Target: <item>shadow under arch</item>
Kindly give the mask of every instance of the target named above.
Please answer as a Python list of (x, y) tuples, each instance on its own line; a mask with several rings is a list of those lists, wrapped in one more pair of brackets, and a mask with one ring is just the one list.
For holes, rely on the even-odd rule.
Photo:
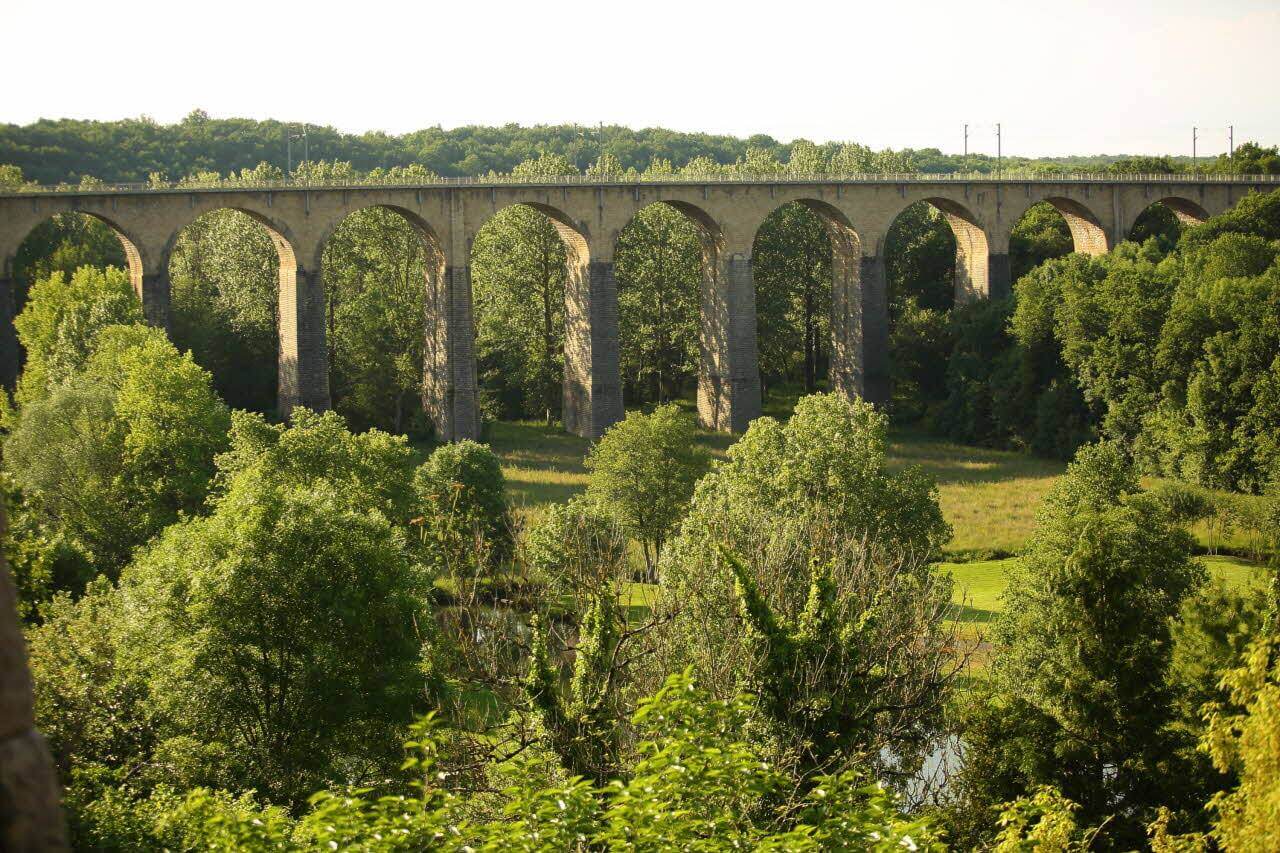
[[(126, 272), (135, 293), (144, 306), (144, 313), (147, 306), (144, 289), (144, 277), (146, 273), (142, 256), (137, 243), (122, 226), (108, 217), (96, 212), (76, 208), (65, 212), (61, 215), (78, 215), (95, 221), (105, 226), (120, 243), (126, 262)], [(22, 242), (27, 240), (44, 224), (54, 219), (58, 214), (53, 214), (35, 225), (27, 233)], [(148, 320), (152, 318), (148, 312)]]
[(732, 368), (728, 347), (734, 333), (731, 320), (730, 297), (726, 292), (726, 240), (720, 224), (705, 209), (687, 201), (661, 198), (640, 208), (623, 227), (615, 240), (615, 261), (617, 257), (617, 246), (623, 235), (645, 211), (659, 207), (675, 211), (691, 226), (698, 242), (698, 360), (696, 397), (699, 422), (703, 427), (713, 430), (732, 430), (733, 390)]
[[(829, 346), (828, 377), (831, 389), (848, 397), (865, 396), (867, 391), (865, 377), (864, 295), (862, 284), (862, 241), (854, 226), (843, 212), (826, 201), (812, 198), (800, 198), (786, 204), (794, 204), (814, 215), (827, 235), (831, 250), (829, 320)], [(758, 242), (760, 233), (770, 219), (788, 205), (780, 205), (769, 214), (756, 230), (754, 239)]]
[(203, 211), (178, 225), (167, 240), (163, 260), (167, 269), (181, 233), (200, 218), (219, 211), (233, 211), (251, 219), (265, 230), (277, 255), (277, 410), (286, 419), (294, 408), (301, 406), (317, 411), (325, 411), (330, 407), (323, 317), (324, 311), (323, 287), (317, 272), (300, 267), (296, 241), (285, 225), (254, 209), (237, 206), (228, 206)]
[(465, 361), (471, 350), (456, 345), (458, 323), (452, 321), (461, 310), (466, 312), (465, 325), (470, 325), (469, 306), (458, 305), (453, 297), (443, 242), (427, 221), (417, 213), (405, 207), (389, 204), (373, 204), (350, 211), (337, 220), (318, 243), (315, 267), (321, 271), (321, 279), (331, 285), (333, 278), (324, 267), (326, 250), (333, 236), (353, 217), (367, 211), (379, 210), (391, 213), (407, 226), (421, 250), (423, 265), (421, 327), (423, 351), (422, 381), (418, 392), (422, 407), (432, 422), (439, 438), (447, 441), (478, 437), (479, 418), (473, 369), (468, 371)]
[(1211, 216), (1199, 203), (1184, 197), (1168, 196), (1157, 199), (1137, 213), (1124, 233), (1126, 239), (1142, 241), (1141, 231), (1149, 232), (1147, 236), (1157, 233), (1167, 233), (1176, 239), (1176, 233), (1184, 228), (1202, 224)]
[[(564, 322), (562, 397), (561, 417), (565, 431), (588, 438), (598, 438), (609, 425), (621, 419), (623, 412), (617, 353), (617, 319), (616, 286), (611, 265), (592, 261), (586, 227), (557, 207), (533, 200), (519, 200), (496, 211), (477, 229), (476, 235), (511, 207), (524, 207), (540, 213), (550, 222), (565, 248)], [(467, 251), (475, 247), (473, 234)], [(470, 332), (475, 338), (475, 321)]]

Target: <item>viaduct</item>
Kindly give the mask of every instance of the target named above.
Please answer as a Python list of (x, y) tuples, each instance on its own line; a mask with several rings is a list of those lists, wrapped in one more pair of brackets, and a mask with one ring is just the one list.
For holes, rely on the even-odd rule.
[(907, 206), (922, 201), (937, 207), (953, 230), (957, 247), (955, 287), (957, 302), (1006, 295), (1011, 291), (1009, 245), (1012, 228), (1032, 205), (1048, 201), (1066, 218), (1078, 253), (1102, 254), (1126, 238), (1141, 213), (1154, 203), (1164, 204), (1185, 222), (1197, 222), (1224, 211), (1246, 194), (1279, 186), (1266, 176), (1090, 176), (1014, 179), (915, 175), (794, 178), (630, 180), (574, 177), (521, 182), (462, 179), (418, 186), (274, 186), (202, 189), (103, 189), (0, 194), (0, 377), (11, 383), (19, 366), (13, 326), (13, 267), (19, 245), (35, 226), (56, 213), (77, 212), (100, 219), (119, 236), (148, 322), (167, 328), (169, 309), (169, 258), (181, 230), (202, 214), (229, 207), (251, 216), (269, 231), (279, 255), (279, 402), (284, 415), (297, 405), (322, 410), (330, 406), (325, 325), (323, 250), (327, 240), (347, 215), (373, 205), (395, 211), (413, 227), (426, 249), (424, 407), (444, 440), (476, 437), (480, 428), (469, 259), (473, 239), (487, 220), (509, 205), (527, 204), (548, 216), (568, 248), (563, 418), (567, 430), (593, 439), (623, 416), (614, 249), (619, 233), (641, 208), (663, 202), (687, 216), (703, 237), (698, 407), (701, 424), (712, 429), (740, 431), (761, 412), (752, 252), (756, 231), (773, 210), (792, 201), (805, 205), (821, 219), (830, 235), (833, 257), (830, 377), (832, 388), (882, 403), (888, 396), (888, 322), (884, 250), (889, 227)]

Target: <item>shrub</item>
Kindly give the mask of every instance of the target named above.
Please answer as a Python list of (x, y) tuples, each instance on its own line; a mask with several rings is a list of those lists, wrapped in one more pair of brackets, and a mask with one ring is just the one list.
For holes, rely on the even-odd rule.
[(424, 534), (436, 549), (437, 555), (449, 567), (472, 565), (488, 568), (496, 567), (511, 556), (513, 544), (512, 522), (506, 498), (505, 483), (499, 460), (488, 447), (470, 440), (440, 446), (414, 474), (413, 483), (422, 517)]
[(586, 464), (592, 476), (586, 493), (605, 511), (612, 515), (628, 534), (640, 542), (650, 580), (656, 580), (656, 565), (668, 536), (683, 514), (697, 480), (707, 468), (707, 456), (694, 444), (695, 430), (692, 420), (674, 404), (666, 404), (647, 414), (632, 412), (622, 421), (610, 427), (588, 455)]

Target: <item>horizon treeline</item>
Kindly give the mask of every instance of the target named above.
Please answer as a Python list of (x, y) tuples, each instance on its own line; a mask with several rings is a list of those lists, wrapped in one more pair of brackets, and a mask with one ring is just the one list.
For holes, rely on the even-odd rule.
[[(561, 155), (583, 171), (605, 153), (617, 158), (623, 169), (644, 170), (656, 160), (667, 160), (678, 168), (701, 156), (726, 165), (745, 157), (749, 149), (761, 149), (786, 162), (797, 140), (786, 143), (764, 134), (741, 137), (650, 128), (637, 130), (615, 125), (586, 126), (569, 124), (525, 126), (509, 124), (500, 127), (468, 126), (445, 130), (438, 125), (398, 135), (375, 131), (349, 135), (330, 126), (306, 125), (308, 159), (350, 162), (357, 171), (422, 165), (445, 177), (510, 172), (518, 163), (543, 155)], [(44, 118), (28, 125), (0, 124), (0, 161), (18, 166), (28, 178), (42, 183), (77, 182), (86, 175), (113, 182), (143, 182), (153, 173), (181, 176), (203, 171), (236, 172), (265, 162), (286, 167), (286, 128), (299, 126), (275, 120), (212, 117), (197, 108), (179, 123), (161, 124), (146, 116), (110, 121)], [(1129, 157), (1122, 155), (1085, 155), (1053, 158), (1002, 157), (1004, 169), (1042, 169), (1048, 171), (1115, 170), (1154, 172), (1181, 171), (1190, 166), (1190, 157)], [(948, 155), (935, 148), (901, 150), (917, 171), (928, 173), (994, 172), (997, 158), (983, 154)], [(1280, 172), (1275, 150), (1257, 149), (1260, 157), (1204, 159), (1204, 168)], [(818, 144), (819, 152), (829, 158), (844, 142)], [(294, 142), (293, 163), (302, 163), (304, 150), (300, 140)]]

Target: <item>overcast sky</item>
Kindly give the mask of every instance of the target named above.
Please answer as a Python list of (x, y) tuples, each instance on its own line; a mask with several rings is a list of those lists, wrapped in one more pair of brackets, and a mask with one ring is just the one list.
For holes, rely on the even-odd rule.
[(1107, 153), (1190, 153), (1192, 125), (1199, 125), (1202, 156), (1226, 150), (1227, 125), (1234, 122), (1237, 141), (1280, 142), (1280, 103), (1275, 96), (1280, 48), (1280, 0), (969, 0), (958, 2), (776, 0), (772, 2), (500, 0), (314, 0), (304, 3), (275, 0), (111, 0), (2, 0), (4, 84), (0, 89), (0, 122), (27, 123), (41, 117), (112, 119), (146, 114), (167, 124), (199, 107), (218, 117), (243, 116), (330, 124), (346, 131), (403, 132), (431, 125), (597, 123), (746, 135), (765, 132), (779, 139), (854, 140), (876, 147), (935, 147), (959, 153), (964, 122), (970, 123), (970, 150), (995, 153), (995, 122), (1004, 124), (1004, 152), (1028, 155)]

